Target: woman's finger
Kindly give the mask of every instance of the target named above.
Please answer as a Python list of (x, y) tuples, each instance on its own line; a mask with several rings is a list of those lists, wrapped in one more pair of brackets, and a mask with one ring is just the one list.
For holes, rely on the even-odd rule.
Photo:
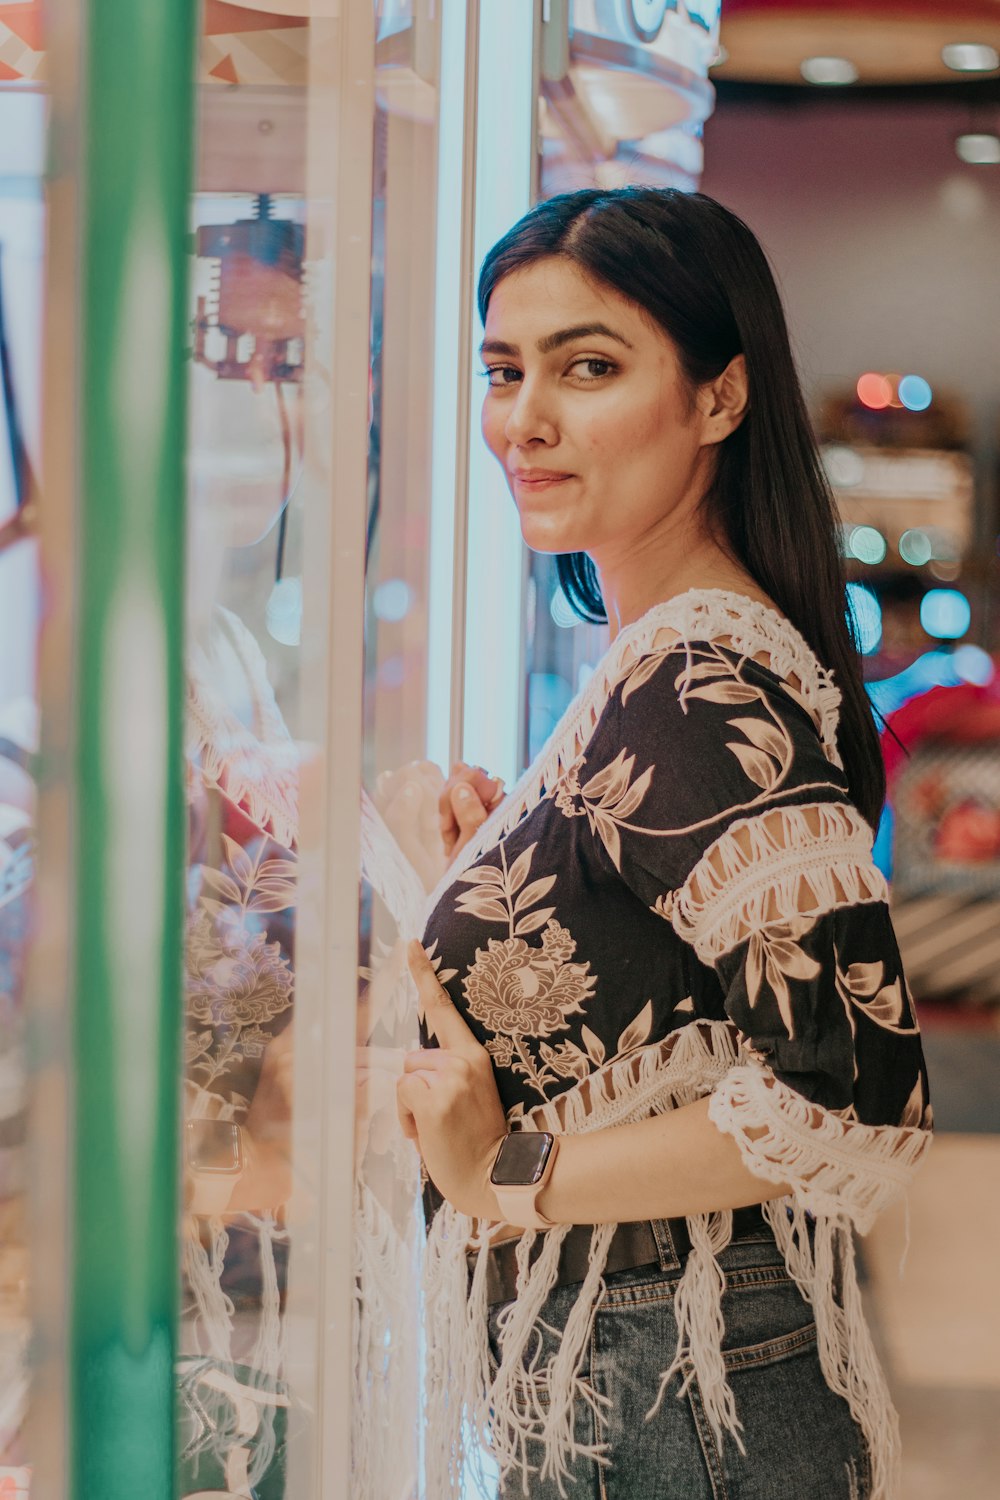
[(428, 1048), (414, 1051), (405, 1055), (402, 1068), (405, 1073), (433, 1072), (444, 1069), (452, 1064), (453, 1058), (448, 1052), (440, 1048)]
[(401, 1120), (404, 1112), (414, 1118), (414, 1130), (418, 1128), (417, 1123), (421, 1110), (426, 1108), (429, 1101), (430, 1090), (435, 1081), (435, 1075), (417, 1072), (401, 1076), (396, 1085), (397, 1110)]
[(488, 810), (477, 793), (469, 783), (461, 782), (451, 790), (451, 806), (461, 835), (468, 835), (475, 831), (486, 821)]
[(419, 1140), (415, 1116), (402, 1102), (397, 1096), (397, 1114), (401, 1130), (406, 1139), (417, 1141)]
[(475, 775), (474, 770), (461, 762), (456, 762), (452, 767), (449, 775), (439, 795), (438, 806), (442, 823), (453, 817), (450, 799), (451, 792), (460, 781), (470, 781)]
[(430, 1035), (451, 1052), (470, 1061), (478, 1062), (484, 1050), (456, 1008), (447, 992), (439, 982), (432, 964), (420, 943), (415, 938), (407, 944), (407, 958), (411, 973), (416, 983), (424, 1022)]

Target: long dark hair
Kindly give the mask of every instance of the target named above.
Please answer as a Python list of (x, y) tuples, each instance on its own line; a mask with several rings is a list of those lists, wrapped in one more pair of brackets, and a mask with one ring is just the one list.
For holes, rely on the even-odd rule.
[[(877, 732), (848, 615), (836, 506), (820, 460), (797, 376), (780, 299), (767, 259), (751, 230), (735, 215), (707, 196), (670, 189), (628, 187), (611, 191), (587, 189), (560, 195), (533, 207), (488, 253), (479, 276), (478, 300), (484, 322), (493, 290), (505, 276), (547, 256), (560, 255), (647, 311), (675, 344), (685, 377), (693, 388), (717, 378), (738, 353), (746, 357), (750, 402), (743, 422), (718, 447), (715, 474), (703, 501), (709, 526), (809, 643), (820, 662), (833, 672), (842, 696), (838, 743), (853, 801), (873, 827), (877, 825), (885, 794), (885, 777)], [(557, 556), (561, 586), (579, 618), (596, 622), (607, 619), (595, 567), (585, 552)]]

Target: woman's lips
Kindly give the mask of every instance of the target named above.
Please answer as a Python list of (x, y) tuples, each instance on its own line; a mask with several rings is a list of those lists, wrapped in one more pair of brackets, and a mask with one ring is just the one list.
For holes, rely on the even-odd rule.
[(537, 491), (548, 488), (576, 477), (570, 474), (541, 470), (513, 470), (512, 475), (513, 482), (520, 488), (532, 491)]

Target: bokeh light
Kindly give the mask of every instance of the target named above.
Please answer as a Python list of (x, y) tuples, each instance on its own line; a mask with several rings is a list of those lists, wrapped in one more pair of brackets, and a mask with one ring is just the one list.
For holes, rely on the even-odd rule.
[(882, 609), (873, 591), (865, 585), (852, 582), (847, 585), (848, 617), (859, 651), (866, 656), (877, 652), (882, 636)]
[(861, 525), (851, 528), (848, 543), (848, 554), (861, 562), (871, 565), (877, 565), (884, 560), (887, 550), (886, 540), (876, 528), (869, 525)]
[(920, 375), (908, 374), (899, 379), (898, 392), (899, 399), (903, 406), (912, 411), (924, 411), (932, 404), (933, 394), (930, 384)]
[(972, 43), (952, 43), (944, 46), (941, 52), (942, 61), (950, 69), (961, 72), (988, 72), (1000, 69), (1000, 55), (995, 48), (988, 44)]
[(920, 609), (920, 622), (927, 634), (937, 639), (958, 639), (966, 633), (971, 621), (971, 605), (966, 595), (957, 589), (931, 589), (922, 599)]
[(983, 648), (970, 642), (956, 647), (953, 653), (953, 663), (956, 671), (963, 681), (986, 687), (993, 681), (996, 671), (992, 658)]
[(890, 406), (893, 398), (892, 385), (885, 375), (874, 372), (867, 372), (858, 379), (856, 390), (858, 398), (863, 405), (874, 410), (881, 410)]
[(850, 488), (859, 484), (864, 476), (864, 460), (854, 449), (842, 444), (828, 444), (822, 450), (822, 459), (825, 471), (831, 484), (838, 488)]
[(376, 617), (386, 622), (395, 623), (404, 619), (412, 606), (413, 594), (409, 585), (402, 579), (394, 578), (383, 581), (375, 590), (373, 597), (373, 607)]
[(815, 56), (803, 60), (800, 66), (802, 77), (808, 82), (815, 85), (846, 85), (856, 82), (859, 76), (858, 69), (849, 59), (836, 56)]
[(406, 680), (407, 672), (406, 658), (401, 654), (394, 654), (386, 659), (380, 666), (377, 673), (377, 684), (379, 688), (387, 690), (395, 690), (400, 688)]
[(898, 550), (902, 560), (913, 566), (918, 567), (926, 565), (934, 554), (931, 541), (925, 530), (917, 528), (905, 530), (899, 540)]
[(1000, 138), (996, 134), (985, 132), (970, 132), (961, 135), (956, 139), (955, 148), (958, 157), (967, 164), (1000, 164)]

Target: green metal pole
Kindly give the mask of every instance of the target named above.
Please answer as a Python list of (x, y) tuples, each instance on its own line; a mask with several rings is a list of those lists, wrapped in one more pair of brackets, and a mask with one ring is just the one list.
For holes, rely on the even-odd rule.
[(186, 241), (191, 172), (196, 10), (194, 0), (88, 0), (84, 13), (82, 63), (81, 289), (77, 413), (80, 460), (75, 858), (74, 1161), (70, 1351), (70, 1494), (73, 1500), (170, 1500), (174, 1491), (173, 1372), (177, 1286), (177, 1194), (179, 1058), (185, 820), (182, 760)]

